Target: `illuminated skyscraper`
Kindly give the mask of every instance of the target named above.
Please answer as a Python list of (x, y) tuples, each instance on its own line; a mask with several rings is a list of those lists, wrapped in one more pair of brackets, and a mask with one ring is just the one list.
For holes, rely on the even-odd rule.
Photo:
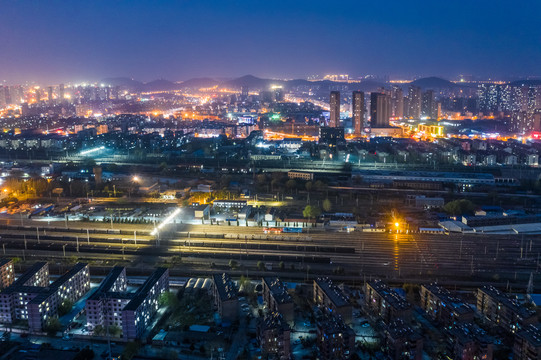
[(332, 127), (338, 127), (340, 124), (340, 92), (338, 91), (331, 91), (330, 96), (330, 117), (329, 126)]
[(502, 93), (500, 85), (488, 84), (481, 84), (478, 86), (479, 108), (480, 111), (486, 114), (493, 112), (500, 111), (502, 107)]
[(391, 91), (391, 116), (398, 118), (403, 118), (404, 116), (404, 99), (403, 92), (401, 88), (397, 86), (393, 86), (393, 87)]
[(421, 115), (424, 117), (430, 118), (431, 119), (436, 118), (437, 110), (437, 105), (435, 100), (434, 91), (432, 90), (427, 90), (422, 96), (422, 108)]
[(329, 126), (331, 127), (335, 127), (340, 126), (340, 91), (331, 91), (330, 108), (331, 108), (329, 122)]
[(371, 128), (384, 128), (389, 127), (390, 109), (390, 96), (385, 94), (376, 92), (372, 92), (371, 95), (370, 113), (371, 115)]
[(365, 107), (365, 98), (364, 92), (358, 91), (354, 91), (352, 95), (352, 126), (356, 135), (360, 135), (364, 127)]
[(414, 119), (419, 119), (421, 115), (421, 99), (422, 95), (421, 88), (414, 86), (410, 86), (408, 94), (409, 102), (409, 107), (408, 116)]

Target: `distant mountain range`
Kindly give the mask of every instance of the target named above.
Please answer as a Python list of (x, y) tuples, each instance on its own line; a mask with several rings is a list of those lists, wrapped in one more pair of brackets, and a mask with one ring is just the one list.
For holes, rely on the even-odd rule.
[(417, 86), (424, 89), (450, 89), (459, 87), (461, 86), (454, 83), (439, 77), (428, 77), (424, 78), (417, 79), (408, 84), (408, 86), (411, 85)]
[(246, 75), (238, 78), (229, 79), (207, 78), (194, 78), (181, 82), (173, 82), (163, 79), (156, 80), (146, 83), (141, 82), (130, 78), (121, 77), (115, 78), (107, 78), (100, 81), (100, 83), (112, 86), (119, 86), (134, 91), (164, 91), (184, 89), (192, 89), (207, 88), (215, 86), (222, 88), (240, 89), (245, 86), (250, 90), (268, 90), (274, 85), (282, 86), (286, 89), (302, 86), (306, 86), (323, 91), (336, 89), (346, 87), (350, 90), (374, 91), (385, 86), (384, 83), (371, 80), (363, 81), (359, 83), (342, 83), (325, 80), (319, 81), (310, 81), (302, 79), (284, 80), (280, 80), (261, 78), (251, 75)]
[[(315, 81), (310, 81), (302, 79), (284, 80), (278, 80), (262, 78), (251, 75), (246, 75), (241, 77), (232, 79), (214, 78), (194, 78), (181, 82), (174, 82), (164, 79), (160, 79), (145, 83), (129, 78), (122, 77), (103, 79), (101, 83), (113, 86), (119, 86), (134, 91), (167, 91), (185, 89), (193, 89), (206, 88), (217, 86), (221, 88), (240, 89), (245, 86), (250, 90), (268, 90), (274, 85), (283, 86), (286, 90), (294, 87), (307, 86), (316, 90), (323, 91), (346, 89), (350, 91), (357, 90), (368, 92), (376, 91), (389, 85), (382, 82), (371, 80), (364, 80), (358, 83), (349, 83), (335, 82), (327, 80)], [(410, 85), (414, 85), (424, 89), (454, 89), (460, 87), (466, 87), (472, 85), (454, 83), (442, 78), (436, 77), (428, 77), (415, 80), (410, 83), (400, 85), (405, 89)], [(526, 80), (522, 81), (516, 81), (517, 84), (534, 82), (541, 83), (539, 80)]]
[(109, 78), (101, 80), (100, 83), (111, 86), (119, 86), (123, 88), (126, 88), (132, 91), (168, 91), (173, 90), (180, 89), (179, 83), (172, 82), (164, 79), (160, 79), (145, 83), (129, 78), (121, 77), (116, 78)]

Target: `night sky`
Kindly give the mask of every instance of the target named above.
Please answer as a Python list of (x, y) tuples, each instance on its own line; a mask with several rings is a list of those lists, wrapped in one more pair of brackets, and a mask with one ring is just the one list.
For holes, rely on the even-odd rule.
[(231, 77), (251, 74), (262, 77), (303, 78), (311, 74), (346, 73), (357, 76), (366, 74), (387, 75), (397, 78), (434, 75), (453, 78), (462, 73), (494, 77), (541, 75), (541, 0), (512, 1), (494, 0), (397, 0), (257, 1), (156, 0), (152, 1), (81, 0), (0, 0), (0, 81), (16, 82), (33, 81), (52, 84), (71, 81), (95, 81), (106, 77), (127, 76), (146, 81), (161, 78), (183, 80), (194, 77)]

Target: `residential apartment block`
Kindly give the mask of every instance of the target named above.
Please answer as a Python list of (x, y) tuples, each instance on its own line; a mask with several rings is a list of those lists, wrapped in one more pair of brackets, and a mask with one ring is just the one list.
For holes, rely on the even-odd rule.
[(225, 273), (221, 274), (213, 274), (213, 282), (212, 291), (214, 300), (214, 304), (222, 320), (233, 321), (238, 318), (238, 309), (239, 305), (238, 298), (238, 290), (235, 284), (228, 274)]
[(420, 290), (421, 302), (421, 307), (431, 319), (446, 326), (459, 322), (469, 322), (473, 321), (474, 315), (473, 309), (461, 301), (457, 298), (452, 296), (448, 290), (435, 284), (430, 284), (428, 285), (422, 285)]
[(365, 309), (370, 313), (381, 318), (386, 324), (397, 318), (408, 319), (411, 317), (411, 305), (406, 300), (380, 280), (367, 281), (364, 286), (365, 302)]
[(320, 278), (313, 281), (313, 300), (315, 304), (323, 306), (331, 314), (340, 315), (343, 321), (347, 324), (351, 323), (352, 319), (353, 307), (350, 303), (347, 297), (338, 286), (334, 285), (330, 279), (326, 278)]
[(263, 286), (263, 298), (271, 312), (276, 312), (281, 313), (287, 323), (292, 323), (294, 320), (294, 303), (285, 286), (278, 277), (264, 277), (262, 282)]
[(537, 316), (535, 310), (530, 310), (520, 304), (515, 300), (491, 286), (486, 286), (478, 289), (477, 298), (477, 310), (489, 321), (500, 326), (511, 333), (515, 333), (530, 324), (537, 322)]

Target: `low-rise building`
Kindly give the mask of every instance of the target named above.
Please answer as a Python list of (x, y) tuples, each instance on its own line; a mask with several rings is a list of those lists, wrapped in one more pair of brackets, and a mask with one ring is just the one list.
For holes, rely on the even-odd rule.
[(89, 298), (86, 303), (87, 325), (90, 330), (94, 330), (98, 326), (106, 327), (115, 326), (121, 329), (124, 341), (131, 341), (140, 338), (151, 322), (159, 307), (159, 299), (162, 294), (169, 290), (169, 271), (165, 268), (157, 268), (135, 292), (127, 292), (127, 282), (125, 268), (115, 266), (93, 294)]
[(119, 294), (127, 292), (127, 284), (126, 271), (124, 267), (114, 267), (94, 292), (87, 300), (85, 306), (87, 325), (88, 330), (93, 331), (98, 326), (116, 326), (122, 329), (122, 320), (120, 315), (124, 306), (131, 300), (131, 296), (120, 297)]
[(365, 309), (371, 314), (381, 318), (385, 323), (389, 323), (397, 318), (408, 319), (411, 317), (411, 305), (401, 296), (390, 288), (380, 280), (373, 280), (365, 283), (364, 289)]
[(477, 296), (477, 310), (489, 321), (499, 326), (512, 333), (515, 333), (524, 328), (524, 327), (537, 321), (537, 315), (535, 311), (531, 310), (520, 304), (514, 299), (491, 286), (486, 286), (478, 289)]
[(44, 287), (49, 286), (49, 269), (47, 261), (36, 263), (8, 287), (0, 292), (0, 322), (6, 324), (10, 324), (18, 320), (28, 320), (28, 315), (27, 306), (28, 302), (40, 293)]
[(529, 325), (520, 331), (516, 333), (513, 349), (513, 360), (537, 360), (541, 359), (541, 329), (537, 326)]
[(353, 308), (347, 297), (337, 286), (333, 284), (331, 280), (327, 278), (319, 278), (313, 281), (313, 300), (315, 304), (323, 306), (331, 314), (340, 315), (343, 321), (347, 324), (351, 323), (352, 319)]
[(299, 171), (291, 170), (292, 171), (288, 171), (288, 178), (291, 179), (299, 179), (309, 181), (313, 180), (314, 177), (314, 173), (312, 172)]
[(442, 207), (444, 206), (444, 199), (440, 197), (427, 197), (423, 195), (418, 196), (414, 195), (412, 195), (407, 197), (407, 200), (409, 204), (414, 206), (417, 208), (428, 209)]
[(264, 277), (262, 282), (263, 286), (263, 299), (266, 303), (269, 311), (281, 313), (286, 322), (291, 323), (294, 321), (294, 303), (285, 286), (278, 277)]
[(423, 337), (417, 333), (401, 319), (396, 319), (389, 324), (385, 330), (385, 348), (388, 355), (391, 359), (398, 360), (403, 360), (407, 359), (414, 360), (421, 360), (423, 356)]
[(245, 200), (215, 200), (213, 203), (213, 207), (216, 208), (224, 210), (240, 210), (247, 205), (247, 201)]
[(60, 277), (51, 284), (44, 288), (33, 298), (27, 303), (29, 329), (33, 332), (40, 332), (45, 326), (50, 319), (58, 315), (58, 308), (65, 300), (74, 303), (78, 300), (90, 290), (90, 276), (88, 264), (84, 263), (77, 263), (66, 273)]
[(194, 213), (194, 218), (199, 219), (208, 219), (208, 218), (210, 214), (210, 206), (207, 204), (201, 204), (203, 205), (198, 205), (190, 207), (193, 209)]
[(241, 220), (248, 220), (249, 217), (252, 212), (253, 208), (251, 205), (246, 205), (248, 206), (244, 206), (238, 213), (238, 219)]
[(446, 326), (451, 325), (457, 322), (472, 322), (474, 317), (474, 312), (472, 308), (455, 297), (454, 298), (448, 290), (435, 284), (430, 284), (428, 285), (422, 285), (420, 290), (421, 302), (421, 307), (431, 319)]
[(345, 324), (339, 316), (325, 316), (317, 322), (317, 332), (316, 343), (319, 350), (320, 359), (326, 360), (345, 359), (349, 359), (355, 350), (355, 332), (350, 327)]
[(262, 320), (258, 323), (257, 332), (258, 340), (260, 345), (261, 353), (265, 358), (273, 358), (282, 360), (285, 359), (291, 359), (291, 351), (290, 344), (291, 330), (289, 326), (283, 318), (282, 315), (277, 312), (271, 312)]
[(90, 289), (90, 277), (87, 263), (79, 263), (55, 281), (49, 285), (49, 270), (47, 262), (38, 262), (9, 286), (0, 292), (0, 322), (10, 324), (18, 320), (27, 320), (30, 331), (35, 332), (41, 332), (48, 320), (58, 315), (58, 308), (64, 300), (68, 300), (73, 303), (83, 296)]
[(214, 300), (214, 304), (222, 320), (233, 321), (238, 318), (238, 309), (239, 305), (238, 300), (238, 290), (235, 284), (226, 272), (222, 274), (213, 274), (213, 282), (212, 291)]
[(166, 268), (157, 268), (154, 272), (136, 292), (130, 302), (122, 309), (122, 332), (124, 340), (134, 340), (140, 338), (144, 331), (150, 324), (159, 307), (158, 301), (160, 296), (165, 292), (169, 290), (169, 270)]

